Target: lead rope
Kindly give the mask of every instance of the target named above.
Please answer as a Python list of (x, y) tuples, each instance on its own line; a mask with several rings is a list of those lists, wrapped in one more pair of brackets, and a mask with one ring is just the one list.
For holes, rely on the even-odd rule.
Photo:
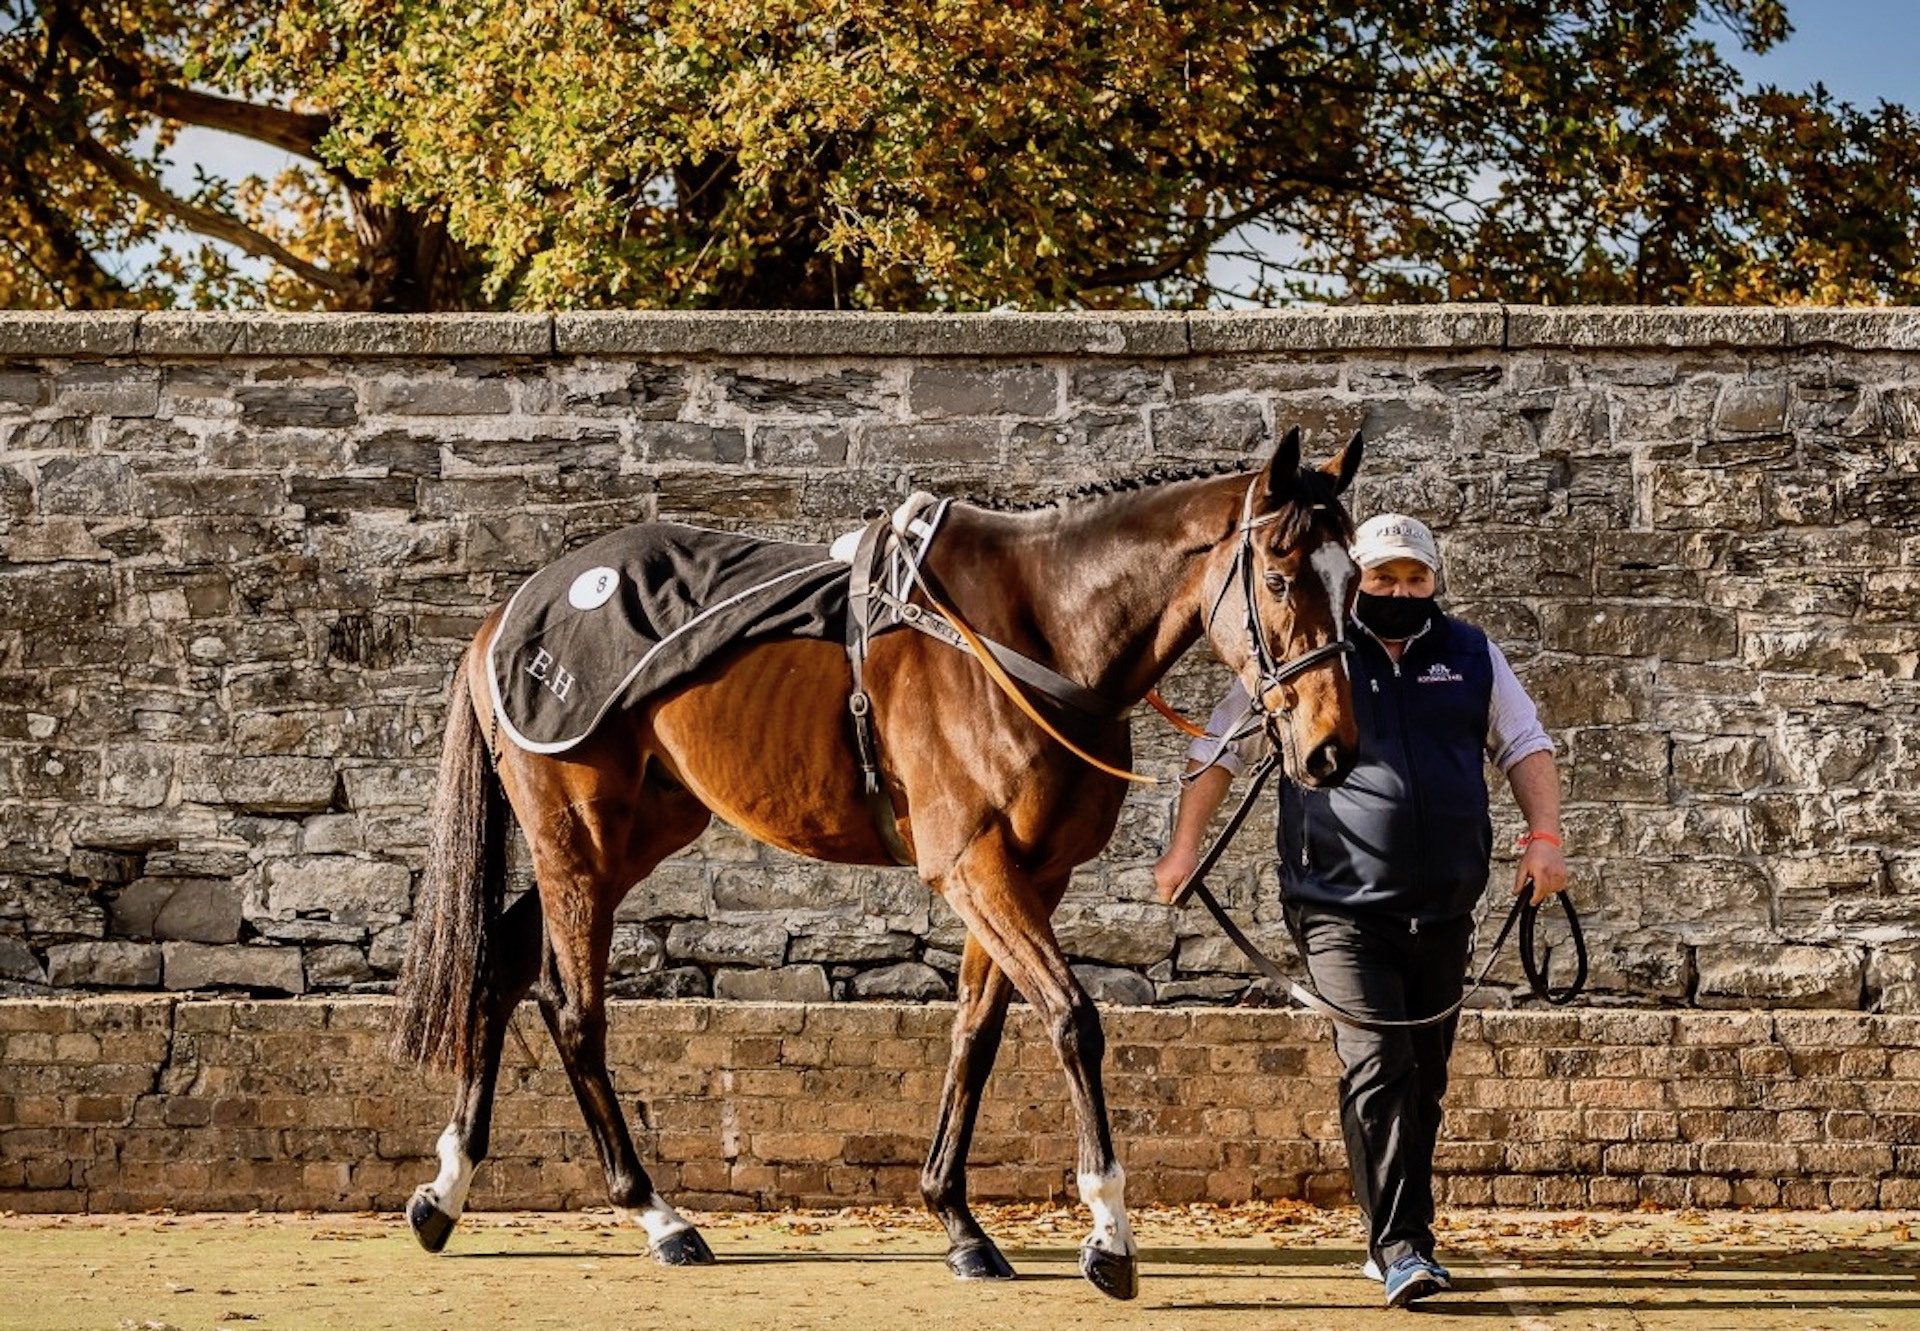
[(1576, 962), (1575, 976), (1569, 985), (1555, 989), (1547, 979), (1554, 949), (1550, 946), (1535, 960), (1535, 932), (1539, 908), (1531, 899), (1532, 879), (1528, 879), (1517, 896), (1478, 974), (1456, 1002), (1439, 1012), (1419, 1019), (1389, 1020), (1365, 1017), (1343, 1009), (1292, 978), (1253, 943), (1232, 919), (1204, 881), (1246, 819), (1279, 759), (1270, 752), (1252, 772), (1246, 793), (1217, 838), (1168, 903), (1177, 907), (1190, 895), (1198, 898), (1224, 933), (1262, 975), (1285, 987), (1289, 998), (1341, 1024), (1378, 1033), (1423, 1029), (1441, 1024), (1459, 1013), (1486, 981), (1509, 935), (1518, 924), (1520, 957), (1524, 976), (1533, 995), (1556, 1007), (1573, 1002), (1584, 989), (1588, 974), (1588, 954), (1578, 914), (1568, 892), (1556, 894), (1570, 931)]

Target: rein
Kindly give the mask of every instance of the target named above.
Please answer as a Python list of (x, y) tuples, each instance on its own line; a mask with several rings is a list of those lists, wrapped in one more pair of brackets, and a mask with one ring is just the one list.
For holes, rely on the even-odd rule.
[(1208, 733), (1205, 728), (1187, 718), (1168, 703), (1156, 687), (1148, 692), (1145, 699), (1151, 707), (1178, 730), (1192, 738), (1205, 739)]
[(1553, 952), (1551, 946), (1536, 958), (1535, 934), (1539, 909), (1525, 888), (1517, 895), (1479, 973), (1458, 1000), (1439, 1012), (1418, 1019), (1386, 1020), (1361, 1016), (1338, 1006), (1289, 976), (1251, 941), (1226, 912), (1204, 881), (1246, 819), (1278, 760), (1270, 752), (1254, 770), (1243, 798), (1218, 837), (1171, 898), (1170, 904), (1178, 906), (1191, 894), (1199, 899), (1225, 934), (1263, 976), (1285, 986), (1289, 998), (1341, 1024), (1378, 1033), (1424, 1029), (1441, 1024), (1459, 1013), (1485, 983), (1509, 935), (1519, 926), (1518, 944), (1523, 972), (1533, 995), (1552, 1005), (1567, 1005), (1583, 991), (1588, 973), (1588, 954), (1578, 914), (1567, 892), (1556, 894), (1568, 925), (1575, 954), (1575, 976), (1570, 984), (1556, 988), (1547, 980)]
[(934, 594), (917, 567), (911, 566), (914, 579), (933, 610), (953, 627), (979, 662), (991, 681), (1031, 720), (1044, 732), (1077, 757), (1102, 772), (1120, 779), (1141, 784), (1156, 785), (1167, 783), (1167, 778), (1146, 775), (1110, 764), (1086, 751), (1054, 727), (1031, 702), (981, 638), (957, 613), (947, 606)]

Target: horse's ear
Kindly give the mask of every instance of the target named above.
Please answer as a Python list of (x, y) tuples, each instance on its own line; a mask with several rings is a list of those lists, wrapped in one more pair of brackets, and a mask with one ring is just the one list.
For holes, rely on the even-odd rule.
[(1299, 427), (1289, 429), (1278, 445), (1266, 471), (1266, 509), (1271, 512), (1292, 502), (1297, 493), (1301, 454), (1301, 441)]
[(1360, 466), (1364, 450), (1362, 433), (1357, 429), (1341, 452), (1320, 466), (1321, 471), (1335, 478), (1335, 493), (1344, 493), (1350, 486)]

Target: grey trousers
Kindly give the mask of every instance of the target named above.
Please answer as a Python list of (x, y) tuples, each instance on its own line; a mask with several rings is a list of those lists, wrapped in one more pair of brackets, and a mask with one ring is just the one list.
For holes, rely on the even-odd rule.
[[(1370, 1254), (1383, 1269), (1409, 1254), (1433, 1255), (1432, 1167), (1457, 1017), (1442, 1024), (1412, 1032), (1376, 1033), (1334, 1023), (1335, 1047), (1345, 1069), (1340, 1084), (1340, 1116), (1355, 1197), (1368, 1225)], [(1460, 998), (1474, 927), (1470, 917), (1411, 930), (1405, 920), (1305, 903), (1287, 903), (1286, 916), (1316, 989), (1328, 1000), (1359, 1015), (1385, 1020), (1415, 1019), (1442, 1010)]]

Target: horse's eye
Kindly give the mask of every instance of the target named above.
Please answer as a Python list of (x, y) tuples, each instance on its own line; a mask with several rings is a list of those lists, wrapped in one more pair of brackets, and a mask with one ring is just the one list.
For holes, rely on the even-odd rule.
[(1289, 587), (1289, 581), (1285, 575), (1278, 572), (1267, 572), (1265, 576), (1265, 583), (1268, 589), (1277, 595), (1285, 595)]

